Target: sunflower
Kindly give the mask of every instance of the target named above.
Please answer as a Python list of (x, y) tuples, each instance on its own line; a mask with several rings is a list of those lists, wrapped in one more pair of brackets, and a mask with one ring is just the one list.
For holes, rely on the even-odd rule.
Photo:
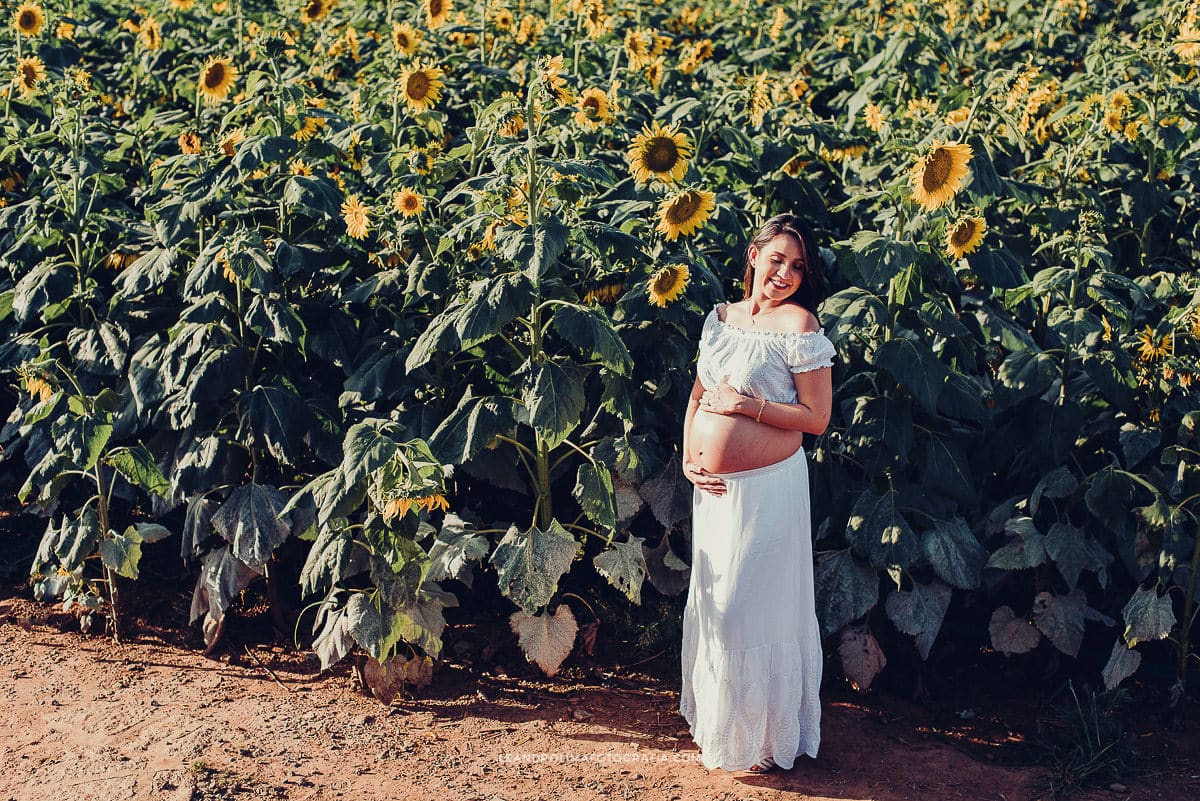
[(575, 115), (575, 121), (586, 130), (595, 130), (612, 121), (613, 116), (610, 110), (607, 95), (603, 90), (596, 88), (589, 88), (580, 95), (577, 104), (578, 109)]
[(749, 101), (749, 112), (751, 123), (755, 128), (761, 128), (765, 115), (772, 107), (769, 82), (767, 73), (765, 71), (755, 77), (751, 89)]
[(216, 103), (225, 99), (230, 92), (237, 77), (237, 69), (227, 57), (214, 57), (202, 68), (197, 89), (207, 103)]
[(1105, 342), (1111, 342), (1113, 338), (1113, 328), (1109, 320), (1106, 315), (1102, 315), (1102, 325), (1103, 331), (1101, 339)]
[(327, 16), (330, 12), (334, 4), (332, 0), (304, 0), (301, 9), (300, 20), (302, 24), (309, 24), (319, 21)]
[(883, 126), (886, 120), (886, 116), (880, 107), (872, 103), (868, 103), (865, 109), (865, 121), (868, 128), (874, 132), (878, 132)]
[(560, 105), (567, 105), (574, 102), (574, 96), (565, 79), (561, 77), (560, 73), (563, 67), (563, 58), (560, 54), (550, 57), (544, 57), (538, 67), (538, 76), (546, 90), (551, 93)]
[(19, 6), (14, 13), (12, 20), (13, 27), (19, 34), (29, 37), (35, 36), (40, 32), (46, 21), (46, 15), (42, 8), (36, 3), (26, 2)]
[(587, 36), (593, 40), (599, 40), (612, 26), (612, 17), (605, 13), (604, 0), (587, 0), (583, 20)]
[(624, 282), (620, 281), (611, 281), (599, 285), (587, 291), (584, 296), (583, 301), (587, 303), (611, 304), (617, 300), (623, 292), (625, 287)]
[(501, 135), (510, 138), (516, 138), (524, 128), (524, 116), (518, 113), (510, 116), (501, 124), (498, 130)]
[(239, 127), (230, 131), (224, 136), (219, 145), (219, 148), (226, 157), (234, 157), (237, 147), (245, 138), (244, 130)]
[(422, 196), (408, 188), (404, 188), (395, 194), (393, 198), (393, 208), (404, 217), (409, 218), (419, 215), (424, 210), (424, 200)]
[(910, 173), (910, 182), (913, 189), (912, 199), (928, 212), (945, 204), (961, 189), (968, 174), (967, 165), (973, 153), (971, 145), (963, 143), (943, 143), (935, 141), (930, 151), (916, 162)]
[(394, 23), (392, 29), (392, 43), (398, 53), (405, 57), (411, 56), (416, 50), (421, 40), (421, 34), (411, 25), (407, 23)]
[(657, 89), (661, 82), (665, 72), (665, 57), (660, 56), (646, 62), (644, 74), (647, 81), (653, 89)]
[(768, 31), (768, 37), (773, 41), (778, 41), (788, 20), (788, 16), (786, 10), (781, 6), (777, 5), (772, 23)]
[(1194, 338), (1200, 341), (1200, 307), (1196, 307), (1192, 312), (1189, 330), (1193, 338)]
[(357, 195), (349, 195), (341, 207), (341, 213), (346, 226), (347, 235), (355, 239), (363, 239), (367, 236), (370, 226), (368, 210), (360, 201)]
[(649, 299), (654, 305), (664, 308), (682, 295), (687, 286), (690, 274), (687, 265), (682, 263), (668, 265), (658, 270), (651, 278), (649, 282)]
[(624, 43), (630, 69), (640, 69), (651, 56), (656, 43), (656, 38), (653, 30), (644, 30), (632, 29), (626, 32)]
[(946, 229), (945, 252), (954, 259), (961, 259), (964, 255), (974, 252), (982, 242), (986, 229), (986, 224), (984, 218), (977, 216), (965, 216), (960, 218)]
[(970, 114), (970, 106), (963, 106), (947, 113), (944, 118), (945, 123), (951, 125), (956, 125), (966, 121)]
[(788, 89), (789, 93), (794, 101), (799, 101), (808, 92), (809, 86), (808, 82), (803, 78), (796, 78), (789, 84)]
[(1177, 55), (1182, 59), (1194, 63), (1200, 56), (1200, 28), (1193, 22), (1184, 21), (1179, 28), (1177, 39), (1172, 46)]
[(1140, 120), (1133, 120), (1125, 124), (1122, 132), (1127, 141), (1132, 142), (1136, 141), (1139, 135), (1141, 123)]
[(139, 28), (139, 39), (147, 50), (154, 51), (159, 50), (162, 45), (161, 27), (157, 20), (151, 16), (147, 16), (142, 22)]
[(1146, 325), (1144, 331), (1138, 334), (1137, 339), (1140, 344), (1139, 351), (1139, 357), (1142, 362), (1150, 362), (1167, 356), (1171, 353), (1173, 342), (1173, 334), (1168, 334), (1158, 339), (1150, 325)]
[(56, 26), (55, 34), (57, 38), (68, 40), (73, 40), (75, 35), (76, 26), (72, 23), (60, 20)]
[(180, 149), (183, 154), (192, 155), (202, 152), (202, 142), (198, 133), (191, 131), (186, 131), (180, 134), (177, 141)]
[(46, 79), (46, 67), (40, 58), (36, 56), (18, 58), (17, 71), (17, 82), (21, 94), (26, 97), (33, 97), (37, 92), (38, 85)]
[(424, 0), (424, 4), (426, 13), (427, 24), (430, 29), (435, 29), (440, 27), (446, 23), (451, 12), (451, 0)]
[(312, 167), (302, 159), (296, 158), (289, 163), (289, 174), (299, 176), (312, 176), (313, 172)]
[(500, 7), (494, 14), (492, 20), (495, 27), (500, 30), (511, 32), (515, 24), (515, 19), (511, 9)]
[(669, 241), (673, 241), (680, 236), (689, 236), (701, 228), (715, 208), (715, 194), (709, 191), (692, 189), (681, 191), (661, 203), (658, 212), (659, 222), (656, 229)]
[(319, 132), (326, 123), (326, 119), (321, 117), (307, 116), (303, 116), (303, 121), (296, 131), (291, 136), (297, 141), (307, 141), (313, 139)]
[(686, 135), (672, 127), (657, 124), (652, 128), (647, 124), (629, 148), (628, 155), (631, 171), (637, 183), (648, 183), (652, 177), (669, 184), (677, 182), (682, 179), (687, 170), (688, 162), (692, 148)]
[(413, 112), (427, 111), (433, 107), (441, 97), (441, 92), (444, 85), (440, 79), (444, 73), (440, 68), (423, 65), (419, 62), (402, 72), (398, 79), (399, 90), (406, 105)]

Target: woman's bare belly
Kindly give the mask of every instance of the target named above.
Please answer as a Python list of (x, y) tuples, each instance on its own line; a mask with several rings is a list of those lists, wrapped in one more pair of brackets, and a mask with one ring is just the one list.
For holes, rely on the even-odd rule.
[(742, 415), (723, 415), (697, 409), (689, 433), (689, 446), (694, 461), (711, 473), (727, 473), (758, 468), (781, 461), (792, 455), (802, 446), (804, 432), (781, 430)]

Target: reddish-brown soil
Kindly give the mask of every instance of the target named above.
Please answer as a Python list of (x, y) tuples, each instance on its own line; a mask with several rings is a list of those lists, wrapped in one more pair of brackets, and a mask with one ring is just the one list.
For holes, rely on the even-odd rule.
[[(123, 645), (54, 626), (29, 600), (0, 601), (0, 801), (155, 799), (399, 799), (418, 795), (441, 801), (543, 799), (662, 799), (823, 799), (880, 801), (1047, 798), (1045, 768), (1009, 765), (1015, 752), (1028, 763), (1031, 751), (998, 717), (981, 713), (967, 724), (949, 725), (917, 706), (874, 696), (859, 697), (837, 685), (827, 691), (820, 758), (800, 761), (793, 770), (761, 776), (704, 769), (677, 709), (677, 682), (631, 670), (597, 670), (551, 679), (510, 678), (452, 663), (440, 664), (432, 684), (386, 706), (360, 692), (354, 672), (345, 665), (319, 676), (309, 657), (278, 645), (228, 645), (217, 660), (145, 633)], [(1194, 734), (1183, 738), (1155, 732), (1140, 743), (1146, 773), (1126, 781), (1126, 790), (1095, 789), (1073, 795), (1082, 801), (1191, 800), (1200, 797), (1200, 758)]]

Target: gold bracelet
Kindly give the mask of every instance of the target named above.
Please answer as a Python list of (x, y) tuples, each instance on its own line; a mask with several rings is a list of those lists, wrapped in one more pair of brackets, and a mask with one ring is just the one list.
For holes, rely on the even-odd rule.
[(756, 422), (761, 422), (761, 417), (762, 413), (765, 408), (766, 401), (765, 397), (761, 399), (760, 408), (755, 418)]

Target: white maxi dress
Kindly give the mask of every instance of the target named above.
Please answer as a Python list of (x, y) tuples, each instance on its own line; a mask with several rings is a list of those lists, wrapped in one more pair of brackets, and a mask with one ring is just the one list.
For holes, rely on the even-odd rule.
[[(781, 462), (750, 470), (721, 474), (728, 491), (720, 497), (694, 489), (691, 576), (683, 620), (681, 710), (707, 769), (744, 770), (768, 756), (787, 770), (801, 753), (816, 757), (820, 740), (820, 688), (823, 655), (815, 608), (808, 470), (803, 448)], [(740, 328), (721, 321), (715, 307), (705, 320), (700, 341), (697, 369), (702, 386), (712, 389), (724, 378), (742, 394), (784, 403), (798, 402), (792, 373), (830, 366), (836, 349), (823, 332), (779, 333)]]

